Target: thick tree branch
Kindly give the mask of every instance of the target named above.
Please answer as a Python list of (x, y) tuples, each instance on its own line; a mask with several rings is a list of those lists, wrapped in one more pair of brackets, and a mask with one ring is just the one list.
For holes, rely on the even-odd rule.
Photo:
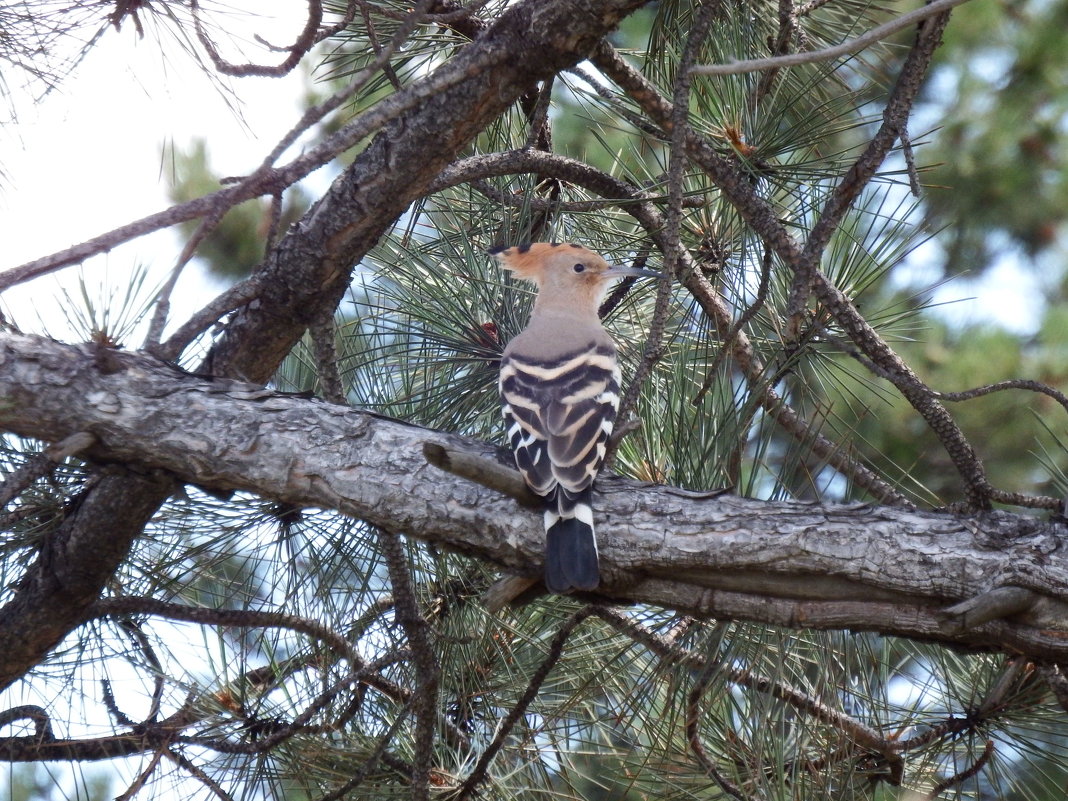
[[(762, 502), (721, 495), (714, 497), (607, 476), (596, 500), (607, 596), (721, 618), (745, 619), (792, 627), (872, 630), (974, 647), (1007, 649), (1050, 660), (1068, 660), (1068, 557), (1063, 526), (1000, 512), (970, 518), (885, 507)], [(540, 571), (543, 536), (539, 517), (506, 497), (432, 467), (422, 455), (425, 441), (493, 457), (494, 446), (327, 404), (273, 393), (238, 382), (201, 380), (140, 354), (116, 352), (104, 371), (89, 346), (68, 346), (35, 337), (3, 333), (0, 337), (0, 428), (53, 442), (79, 430), (92, 433), (99, 443), (86, 452), (89, 458), (135, 465), (209, 487), (247, 490), (297, 505), (337, 509), (354, 517), (499, 564), (508, 570), (534, 574)], [(1023, 614), (963, 628), (942, 613), (945, 607), (1008, 585), (1031, 591), (1037, 599)], [(40, 625), (48, 625), (54, 609), (37, 610)]]
[(509, 8), (489, 30), (428, 77), (381, 103), (411, 99), (407, 113), (392, 118), (363, 152), (281, 242), (259, 272), (272, 276), (255, 304), (240, 311), (210, 355), (212, 372), (264, 382), (322, 308), (334, 308), (348, 287), (353, 267), (413, 201), (423, 196), (432, 181), (476, 135), (533, 86), (581, 60), (593, 50), (600, 37), (646, 0), (560, 0), (553, 2), (524, 2)]

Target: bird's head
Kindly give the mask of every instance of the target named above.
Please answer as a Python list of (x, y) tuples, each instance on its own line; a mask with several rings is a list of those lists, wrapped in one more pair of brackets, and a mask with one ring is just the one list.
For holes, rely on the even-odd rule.
[(533, 282), (538, 286), (540, 295), (598, 302), (608, 282), (616, 277), (658, 277), (658, 273), (640, 268), (611, 265), (599, 255), (580, 245), (571, 243), (534, 243), (505, 248), (496, 248), (489, 251), (503, 269), (511, 271), (519, 278)]

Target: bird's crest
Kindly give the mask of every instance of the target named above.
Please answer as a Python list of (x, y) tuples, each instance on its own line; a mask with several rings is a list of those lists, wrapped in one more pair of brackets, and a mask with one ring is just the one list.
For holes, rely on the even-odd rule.
[(491, 249), (488, 254), (494, 257), (502, 268), (515, 273), (518, 278), (531, 280), (540, 274), (548, 257), (565, 249), (571, 251), (581, 259), (595, 255), (585, 247), (571, 243), (528, 243), (506, 248), (500, 247)]

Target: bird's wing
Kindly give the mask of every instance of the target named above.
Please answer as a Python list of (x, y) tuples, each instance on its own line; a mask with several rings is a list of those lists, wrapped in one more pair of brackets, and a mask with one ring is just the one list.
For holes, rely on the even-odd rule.
[(614, 423), (619, 399), (619, 374), (614, 348), (610, 342), (591, 342), (589, 346), (571, 353), (551, 358), (515, 353), (506, 354), (502, 361), (500, 385), (503, 410), (518, 468), (531, 488), (542, 495), (548, 494), (557, 483), (573, 494), (591, 485), (601, 465)]

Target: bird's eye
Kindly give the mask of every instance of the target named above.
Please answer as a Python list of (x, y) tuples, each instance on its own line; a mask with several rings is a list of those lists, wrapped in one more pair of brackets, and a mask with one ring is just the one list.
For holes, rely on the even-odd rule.
[(576, 263), (573, 267), (574, 273), (582, 273), (586, 268), (585, 264), (580, 263)]

